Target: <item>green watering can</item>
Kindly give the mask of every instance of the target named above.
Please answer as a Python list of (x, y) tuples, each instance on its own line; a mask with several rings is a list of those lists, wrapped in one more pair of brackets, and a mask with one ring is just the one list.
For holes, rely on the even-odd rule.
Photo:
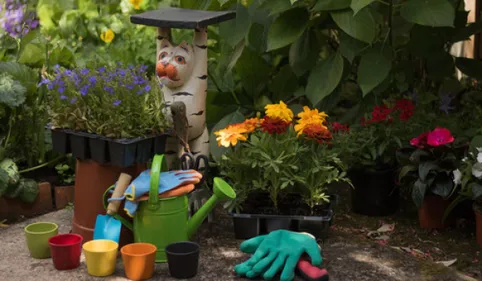
[[(236, 194), (230, 185), (220, 178), (214, 178), (213, 194), (207, 202), (189, 219), (188, 200), (188, 195), (166, 198), (159, 198), (158, 194), (159, 176), (161, 171), (167, 171), (167, 163), (163, 155), (155, 155), (152, 163), (149, 196), (148, 200), (140, 202), (132, 223), (116, 214), (115, 217), (134, 233), (134, 242), (152, 243), (157, 247), (156, 258), (156, 262), (167, 262), (165, 249), (169, 244), (188, 240), (195, 232), (215, 206), (218, 200), (236, 199)], [(106, 197), (109, 192), (115, 186), (111, 186), (104, 194), (104, 203), (106, 207)]]

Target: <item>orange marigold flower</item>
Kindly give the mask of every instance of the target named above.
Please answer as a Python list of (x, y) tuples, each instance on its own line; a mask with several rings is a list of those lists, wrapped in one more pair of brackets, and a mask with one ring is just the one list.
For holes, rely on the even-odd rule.
[(224, 129), (218, 131), (213, 133), (217, 136), (216, 139), (217, 143), (218, 141), (218, 146), (225, 146), (223, 147), (235, 146), (238, 142), (239, 141), (246, 141), (247, 139), (247, 135), (248, 131), (243, 124), (244, 123), (236, 123), (238, 124), (233, 124), (228, 126)]
[(258, 118), (249, 118), (251, 119), (247, 119), (242, 123), (241, 123), (247, 131), (249, 133), (253, 132), (256, 128), (260, 126), (261, 120)]
[(301, 119), (297, 120), (297, 123), (294, 128), (296, 132), (298, 132), (297, 136), (299, 136), (304, 133), (304, 129), (310, 126), (315, 125), (319, 125), (327, 129), (327, 128), (324, 124), (326, 121), (326, 117), (328, 117), (328, 115), (324, 112), (319, 112), (318, 109), (310, 110), (309, 106), (304, 106), (303, 111), (304, 112), (300, 112), (297, 116)]
[(289, 109), (287, 105), (282, 101), (281, 100), (279, 104), (270, 104), (265, 106), (265, 115), (273, 119), (278, 119), (288, 123), (292, 121), (294, 115), (291, 109)]
[(307, 139), (314, 140), (321, 144), (324, 143), (329, 143), (332, 138), (332, 134), (331, 133), (326, 127), (319, 124), (315, 124), (305, 128), (303, 132)]

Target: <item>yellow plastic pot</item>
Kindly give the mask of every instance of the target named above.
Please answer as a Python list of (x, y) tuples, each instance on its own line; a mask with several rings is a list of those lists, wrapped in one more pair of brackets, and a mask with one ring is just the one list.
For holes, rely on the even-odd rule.
[(83, 249), (86, 261), (87, 268), (88, 274), (99, 277), (108, 276), (113, 274), (115, 270), (117, 257), (118, 253), (118, 243), (111, 240), (92, 240), (83, 244)]

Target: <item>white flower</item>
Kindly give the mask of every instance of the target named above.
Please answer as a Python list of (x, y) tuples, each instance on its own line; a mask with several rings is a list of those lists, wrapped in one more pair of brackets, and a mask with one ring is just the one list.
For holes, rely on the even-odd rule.
[(477, 156), (477, 161), (478, 163), (482, 163), (482, 152), (479, 152)]
[(454, 177), (453, 182), (456, 184), (454, 185), (459, 185), (461, 184), (462, 174), (459, 169), (457, 169), (453, 171), (453, 175)]
[(482, 163), (477, 163), (472, 166), (472, 175), (478, 179), (482, 179)]

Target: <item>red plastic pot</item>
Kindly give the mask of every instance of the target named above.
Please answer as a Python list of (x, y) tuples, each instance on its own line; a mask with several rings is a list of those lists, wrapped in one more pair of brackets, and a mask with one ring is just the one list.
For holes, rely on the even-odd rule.
[(82, 247), (81, 247), (83, 239), (81, 235), (75, 234), (62, 234), (51, 237), (49, 240), (50, 249), (53, 262), (54, 266), (57, 270), (68, 270), (77, 268), (80, 264), (80, 259), (81, 255)]

